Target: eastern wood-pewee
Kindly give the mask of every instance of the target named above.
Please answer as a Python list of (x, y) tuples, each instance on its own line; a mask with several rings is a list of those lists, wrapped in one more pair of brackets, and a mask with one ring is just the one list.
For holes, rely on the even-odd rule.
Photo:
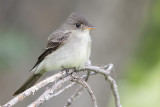
[(89, 33), (90, 29), (94, 29), (96, 28), (89, 24), (89, 23), (85, 17), (77, 13), (72, 13), (65, 22), (66, 23), (62, 24), (60, 28), (55, 31), (49, 36), (47, 45), (44, 51), (38, 58), (38, 60), (34, 66), (31, 70), (31, 72), (34, 72), (32, 76), (12, 95), (16, 95), (24, 91), (32, 86), (41, 78), (43, 74), (49, 71), (60, 70), (63, 68), (73, 68), (79, 69), (83, 68), (85, 64), (88, 60), (90, 56), (91, 52), (91, 38)]

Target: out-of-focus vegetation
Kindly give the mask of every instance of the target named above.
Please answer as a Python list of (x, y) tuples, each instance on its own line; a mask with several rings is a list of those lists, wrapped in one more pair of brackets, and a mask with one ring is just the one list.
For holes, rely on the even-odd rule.
[[(26, 60), (29, 56), (29, 51), (31, 51), (31, 44), (33, 44), (33, 42), (29, 36), (23, 32), (12, 29), (6, 31), (1, 29), (0, 32), (0, 72), (2, 72), (6, 69), (12, 68), (13, 67), (18, 65), (16, 64), (21, 64), (21, 61)], [(11, 70), (7, 70), (4, 72), (6, 72)]]
[(120, 87), (121, 97), (123, 103), (121, 104), (125, 107), (159, 107), (160, 105), (160, 0), (156, 0), (158, 1), (153, 2), (153, 5), (151, 5), (151, 10), (149, 13), (147, 20), (148, 20), (146, 25), (143, 30), (142, 33), (143, 36), (141, 36), (140, 41), (136, 50), (135, 49), (135, 54), (131, 60), (126, 66), (127, 68), (125, 72), (124, 73), (124, 78), (126, 78), (121, 81)]

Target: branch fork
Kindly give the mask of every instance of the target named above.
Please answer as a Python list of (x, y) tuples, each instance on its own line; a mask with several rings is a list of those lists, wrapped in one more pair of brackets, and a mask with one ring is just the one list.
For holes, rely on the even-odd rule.
[[(108, 81), (111, 87), (112, 92), (115, 100), (115, 106), (117, 107), (121, 107), (119, 95), (117, 87), (116, 82), (110, 75), (110, 73), (113, 67), (113, 64), (109, 64), (109, 65), (103, 67), (93, 66), (91, 64), (86, 65), (84, 69), (77, 72), (73, 69), (65, 70), (65, 69), (60, 72), (41, 81), (32, 87), (28, 89), (22, 93), (12, 99), (8, 102), (2, 106), (0, 106), (1, 107), (11, 107), (20, 101), (21, 101), (26, 97), (32, 94), (34, 95), (34, 93), (38, 91), (41, 87), (42, 88), (48, 84), (51, 83), (55, 82), (52, 87), (48, 88), (33, 102), (29, 105), (27, 106), (30, 107), (38, 107), (38, 106), (54, 97), (55, 97), (65, 91), (66, 91), (77, 84), (79, 84), (81, 85), (71, 97), (69, 98), (64, 106), (65, 107), (69, 107), (72, 103), (78, 96), (82, 94), (83, 90), (86, 89), (91, 97), (93, 103), (93, 107), (98, 107), (97, 101), (95, 96), (91, 88), (87, 82), (88, 78), (93, 75), (100, 74), (104, 75), (106, 81)], [(87, 71), (87, 74), (80, 77), (77, 74), (82, 71)], [(61, 88), (65, 82), (69, 82), (67, 81), (71, 81), (71, 83), (63, 88)]]

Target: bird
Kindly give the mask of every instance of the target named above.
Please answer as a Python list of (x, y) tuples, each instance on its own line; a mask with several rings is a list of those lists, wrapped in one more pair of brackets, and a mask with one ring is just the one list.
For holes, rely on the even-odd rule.
[(12, 95), (14, 96), (19, 94), (23, 92), (27, 89), (33, 86), (46, 72), (53, 71), (61, 70), (64, 68), (68, 69), (71, 68), (80, 69), (84, 68), (86, 62), (89, 60), (91, 52), (91, 42), (90, 29), (95, 29), (95, 27), (91, 25), (85, 17), (79, 13), (71, 13), (65, 22), (56, 30), (50, 35), (49, 35), (46, 47), (40, 56), (39, 56), (37, 61), (33, 67), (30, 71), (34, 73), (28, 78), (28, 80)]

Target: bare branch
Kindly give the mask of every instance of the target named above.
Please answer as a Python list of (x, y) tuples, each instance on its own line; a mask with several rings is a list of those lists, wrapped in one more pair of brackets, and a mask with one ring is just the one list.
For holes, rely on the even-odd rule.
[[(64, 88), (63, 88), (59, 91), (55, 93), (55, 90), (59, 89), (63, 84), (63, 83), (68, 81), (73, 80), (77, 82), (82, 85), (76, 92), (76, 93), (71, 96), (69, 100), (68, 98), (66, 105), (63, 107), (69, 107), (69, 106), (80, 94), (83, 90), (83, 87), (85, 87), (88, 91), (92, 97), (91, 96), (93, 103), (94, 101), (94, 107), (97, 107), (97, 104), (96, 99), (89, 85), (83, 80), (82, 79), (87, 79), (89, 77), (90, 72), (91, 74), (96, 74), (96, 73), (104, 75), (106, 80), (109, 81), (111, 88), (115, 101), (115, 103), (116, 107), (122, 107), (120, 103), (120, 100), (116, 83), (114, 79), (109, 75), (112, 68), (113, 68), (113, 64), (109, 64), (108, 66), (101, 67), (89, 65), (86, 66), (85, 69), (78, 71), (84, 71), (84, 70), (89, 72), (87, 77), (86, 75), (81, 77), (81, 79), (76, 79), (74, 78), (73, 78), (72, 74), (74, 74), (79, 73), (74, 71), (76, 70), (70, 69), (69, 68), (69, 72), (67, 72), (64, 70), (50, 77), (49, 77), (30, 88), (17, 96), (1, 107), (10, 107), (14, 105), (19, 101), (23, 100), (25, 97), (35, 93), (38, 90), (48, 84), (52, 82), (57, 81), (57, 83), (52, 86), (52, 87), (47, 90), (34, 102), (28, 107), (35, 107), (55, 96), (56, 96), (68, 89), (76, 84), (75, 82), (74, 82), (70, 84)], [(39, 103), (34, 103), (37, 101)], [(91, 72), (92, 71), (94, 72)]]
[(68, 85), (64, 88), (52, 95), (51, 97), (55, 97), (68, 89), (74, 86), (75, 84), (76, 86), (76, 82), (72, 82), (72, 83)]
[[(74, 100), (79, 96), (81, 95), (84, 89), (84, 87), (82, 86), (80, 86), (73, 95), (69, 98), (64, 106), (65, 107), (69, 107)], [(85, 79), (85, 81), (88, 81), (90, 75), (91, 75), (96, 73), (92, 72), (87, 71), (87, 75)], [(91, 64), (90, 63), (90, 65), (91, 65)]]
[[(76, 101), (76, 98), (80, 96), (82, 93), (84, 89), (84, 87), (82, 86), (80, 86), (73, 95), (69, 98), (64, 106), (65, 107), (69, 107), (72, 103), (75, 99)], [(111, 64), (108, 65), (103, 67), (105, 69), (109, 71), (112, 69), (113, 65)], [(86, 77), (85, 81), (88, 81), (89, 75), (90, 77), (90, 73), (91, 72), (87, 71), (87, 79)], [(89, 59), (88, 62), (87, 61), (86, 66), (91, 66), (91, 62)], [(96, 69), (99, 69), (97, 66)], [(95, 71), (95, 68), (94, 69)], [(93, 73), (93, 72), (92, 71), (92, 73)]]
[(61, 87), (64, 82), (65, 84), (65, 82), (70, 80), (73, 79), (72, 75), (67, 75), (69, 76), (65, 77), (57, 82), (54, 84), (56, 85), (54, 85), (50, 88), (45, 91), (38, 99), (28, 106), (29, 107), (37, 107), (41, 104), (48, 100), (55, 95), (53, 95), (53, 94), (55, 90), (59, 89)]
[(87, 83), (88, 82), (84, 82), (86, 81), (82, 79), (77, 76), (76, 77), (75, 75), (73, 80), (76, 82), (77, 82), (82, 85), (82, 86), (86, 88), (90, 95), (94, 104), (94, 107), (98, 107), (97, 103), (96, 98), (91, 88)]
[[(48, 100), (53, 97), (57, 96), (58, 95), (69, 88), (75, 85), (77, 83), (75, 82), (74, 82), (70, 84), (64, 88), (54, 94), (54, 92), (60, 88), (64, 83), (68, 81), (73, 80), (73, 75), (77, 73), (75, 71), (72, 75), (68, 75), (68, 76), (61, 79), (57, 82), (50, 88), (47, 89), (38, 99), (28, 106), (29, 107), (36, 107)], [(84, 75), (80, 78), (85, 78), (83, 79), (87, 78), (87, 75)], [(94, 74), (93, 72), (92, 75)]]
[(112, 92), (114, 96), (116, 107), (122, 107), (120, 103), (120, 99), (117, 87), (116, 81), (109, 75), (112, 68), (113, 68), (113, 64), (109, 64), (108, 66), (104, 67), (104, 69), (99, 68), (101, 67), (93, 66), (86, 66), (86, 68), (84, 69), (88, 70), (93, 71), (97, 73), (102, 73), (100, 74), (104, 75), (106, 80), (109, 81), (111, 88)]
[(106, 79), (107, 80), (109, 81), (111, 88), (112, 92), (114, 96), (116, 107), (122, 107), (120, 103), (120, 99), (117, 86), (116, 82), (111, 76), (107, 76)]
[(73, 95), (69, 98), (64, 106), (65, 107), (69, 107), (76, 98), (80, 95), (81, 95), (83, 90), (84, 90), (83, 86), (80, 86)]
[(69, 72), (67, 72), (64, 70), (52, 76), (47, 78), (44, 80), (43, 80), (32, 87), (28, 89), (22, 93), (12, 99), (4, 105), (1, 107), (10, 107), (14, 105), (18, 102), (23, 100), (25, 97), (35, 93), (35, 92), (49, 83), (56, 81), (58, 79), (63, 77), (64, 75), (69, 74), (74, 72), (74, 70), (72, 69), (70, 69)]

